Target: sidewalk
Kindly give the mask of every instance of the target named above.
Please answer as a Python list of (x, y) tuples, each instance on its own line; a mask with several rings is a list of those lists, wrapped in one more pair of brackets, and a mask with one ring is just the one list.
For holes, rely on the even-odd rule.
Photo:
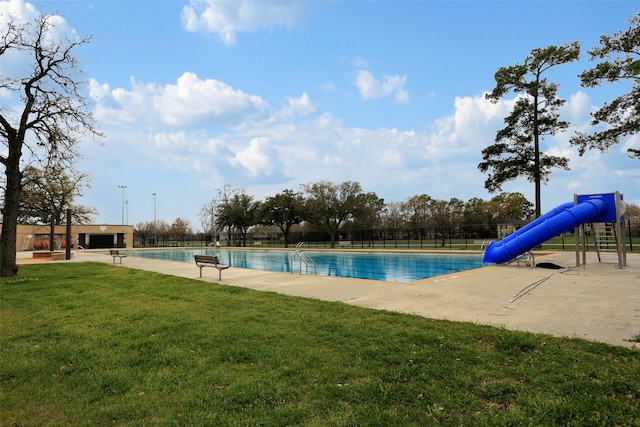
[[(536, 263), (550, 262), (566, 268), (556, 270), (510, 265), (494, 266), (407, 284), (381, 281), (303, 275), (237, 268), (223, 270), (221, 284), (331, 301), (339, 301), (357, 306), (415, 314), (431, 318), (465, 321), (502, 327), (509, 329), (545, 333), (557, 336), (576, 337), (632, 348), (640, 348), (640, 343), (628, 341), (640, 335), (640, 253), (627, 254), (627, 267), (619, 270), (614, 262), (599, 263), (595, 253), (587, 254), (587, 267), (575, 267), (575, 252), (563, 252), (544, 257), (536, 255)], [(195, 264), (133, 257), (123, 258), (122, 267), (134, 268), (211, 282), (217, 282), (218, 272), (214, 269), (203, 269), (204, 279), (199, 279), (199, 271)], [(72, 262), (92, 261), (112, 263), (112, 258), (106, 252), (74, 251)], [(30, 262), (31, 252), (19, 253), (19, 264)], [(531, 285), (532, 289), (515, 299), (516, 295)]]

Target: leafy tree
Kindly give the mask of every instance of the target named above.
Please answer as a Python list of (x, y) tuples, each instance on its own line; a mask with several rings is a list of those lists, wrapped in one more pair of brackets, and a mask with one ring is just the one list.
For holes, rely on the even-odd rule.
[[(356, 205), (353, 213), (352, 222), (353, 229), (372, 230), (380, 225), (381, 214), (383, 213), (385, 206), (384, 199), (378, 197), (375, 192), (357, 194), (356, 201)], [(373, 234), (369, 233), (369, 245), (372, 245)]]
[(456, 198), (453, 198), (449, 201), (433, 199), (430, 202), (430, 221), (432, 225), (439, 229), (439, 234), (441, 238), (441, 245), (445, 246), (445, 229), (451, 230), (452, 229), (459, 226), (462, 222), (464, 207), (464, 202)]
[(422, 228), (426, 227), (430, 216), (430, 209), (431, 197), (426, 194), (409, 196), (405, 201), (401, 203), (401, 210), (407, 226), (411, 228)]
[(20, 209), (19, 222), (29, 224), (48, 224), (53, 216), (53, 225), (61, 225), (66, 214), (66, 209), (72, 209), (72, 221), (77, 224), (85, 224), (90, 222), (92, 216), (98, 212), (93, 208), (72, 204), (75, 198), (81, 196), (83, 187), (88, 187), (87, 182), (88, 178), (87, 174), (71, 171), (70, 175), (66, 174), (61, 165), (54, 165), (41, 170), (32, 166), (27, 166), (23, 172), (22, 194), (20, 200)]
[(233, 223), (232, 219), (230, 206), (234, 195), (246, 191), (242, 188), (235, 188), (228, 183), (216, 190), (217, 198), (211, 201), (210, 205), (215, 207), (215, 217), (216, 215), (215, 223), (219, 229), (227, 229), (227, 244), (229, 247), (233, 227)]
[[(605, 82), (612, 83), (624, 80), (633, 81), (631, 91), (616, 98), (609, 104), (605, 103), (602, 107), (592, 114), (591, 126), (597, 126), (603, 124), (608, 124), (608, 128), (591, 134), (579, 133), (570, 139), (571, 144), (578, 146), (580, 156), (590, 149), (598, 149), (602, 152), (606, 152), (609, 147), (620, 142), (621, 138), (640, 133), (640, 27), (640, 11), (628, 21), (631, 25), (627, 31), (616, 33), (612, 36), (603, 35), (600, 39), (600, 45), (589, 51), (590, 60), (612, 58), (599, 63), (593, 68), (584, 72), (580, 76), (582, 86), (587, 87), (599, 86)], [(640, 149), (629, 148), (630, 157), (640, 159)]]
[(496, 216), (490, 208), (491, 205), (485, 200), (478, 198), (472, 198), (465, 203), (463, 213), (463, 224), (470, 233), (473, 233), (474, 237), (481, 237), (488, 228), (490, 230), (495, 221)]
[[(2, 236), (0, 240), (0, 276), (13, 276), (17, 274), (16, 251), (17, 224), (20, 211), (23, 171), (21, 167), (23, 152), (27, 151), (34, 159), (41, 159), (45, 165), (50, 161), (72, 163), (77, 155), (75, 147), (80, 136), (88, 134), (94, 136), (101, 135), (94, 126), (94, 121), (88, 99), (84, 94), (86, 83), (79, 80), (81, 71), (74, 53), (77, 48), (88, 43), (91, 37), (79, 38), (69, 30), (66, 37), (58, 37), (65, 32), (64, 21), (55, 16), (38, 16), (31, 21), (24, 21), (21, 16), (0, 15), (0, 62), (13, 63), (15, 67), (4, 67), (0, 76), (0, 90), (3, 94), (3, 101), (0, 105), (0, 139), (3, 145), (0, 160), (5, 169), (4, 204), (2, 208), (3, 221)], [(15, 64), (22, 60), (29, 64)]]
[(229, 198), (225, 198), (226, 202), (220, 203), (218, 213), (218, 219), (220, 223), (230, 229), (234, 228), (240, 232), (242, 237), (242, 245), (246, 247), (246, 239), (249, 228), (255, 225), (260, 204), (259, 202), (254, 201), (253, 196), (247, 195), (244, 189), (235, 189)]
[(545, 155), (540, 148), (540, 141), (547, 135), (554, 135), (570, 126), (568, 122), (560, 121), (557, 111), (565, 102), (557, 96), (558, 84), (549, 82), (544, 75), (551, 67), (579, 60), (580, 45), (577, 41), (560, 47), (552, 46), (543, 49), (535, 48), (522, 64), (500, 68), (495, 74), (496, 87), (485, 97), (495, 103), (510, 92), (520, 94), (510, 115), (504, 119), (506, 127), (498, 131), (495, 143), (482, 151), (483, 161), (477, 167), (483, 172), (490, 172), (484, 186), (491, 192), (499, 191), (504, 183), (523, 176), (535, 184), (535, 199), (536, 217), (541, 215), (541, 182), (546, 182), (553, 167), (568, 170), (568, 158)]
[(514, 192), (510, 193), (503, 193), (491, 199), (497, 210), (497, 218), (513, 218), (519, 220), (523, 220), (530, 219), (534, 213), (532, 203), (528, 201), (524, 195), (518, 192)]
[(346, 221), (353, 217), (358, 205), (358, 196), (363, 193), (360, 184), (356, 182), (346, 181), (338, 185), (324, 181), (302, 185), (307, 195), (306, 202), (307, 206), (308, 218), (311, 222), (323, 227), (330, 234), (331, 247), (335, 247), (336, 238), (340, 226)]
[(356, 208), (353, 215), (354, 223), (358, 226), (365, 228), (372, 228), (379, 225), (380, 216), (383, 211), (385, 206), (384, 199), (379, 197), (375, 192), (357, 194), (356, 201), (357, 201)]
[(305, 205), (303, 196), (295, 191), (288, 189), (280, 193), (266, 199), (260, 208), (260, 222), (264, 224), (277, 226), (283, 232), (285, 248), (288, 247), (289, 233), (292, 226), (301, 223), (305, 216)]

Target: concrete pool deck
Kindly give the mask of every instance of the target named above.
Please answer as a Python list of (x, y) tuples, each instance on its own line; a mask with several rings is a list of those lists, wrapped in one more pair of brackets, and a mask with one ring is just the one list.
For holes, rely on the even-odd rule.
[[(536, 263), (549, 262), (564, 267), (558, 270), (512, 265), (500, 265), (409, 283), (403, 283), (282, 273), (232, 267), (222, 272), (221, 285), (246, 287), (257, 290), (345, 303), (357, 306), (415, 314), (429, 318), (471, 322), (502, 327), (512, 330), (547, 333), (555, 336), (576, 337), (640, 350), (640, 344), (631, 339), (640, 336), (640, 253), (627, 253), (627, 267), (618, 270), (616, 261), (598, 262), (596, 253), (588, 253), (586, 267), (575, 267), (575, 252), (563, 252), (544, 255), (536, 254)], [(148, 259), (129, 256), (123, 259), (122, 267), (145, 270), (210, 282), (217, 283), (218, 271), (212, 268), (203, 268), (203, 278), (199, 279), (199, 269), (192, 263)], [(112, 258), (107, 252), (87, 251), (73, 251), (72, 262), (92, 261), (112, 263)], [(18, 264), (33, 263), (31, 252), (18, 252)], [(529, 291), (514, 299), (517, 294), (530, 287)]]

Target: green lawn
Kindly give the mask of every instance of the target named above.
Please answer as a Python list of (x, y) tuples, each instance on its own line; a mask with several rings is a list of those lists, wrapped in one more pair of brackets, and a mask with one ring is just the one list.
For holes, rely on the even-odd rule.
[(574, 339), (563, 339), (465, 323), (451, 322), (226, 286), (98, 263), (21, 265), (19, 277), (0, 280), (0, 421), (3, 426), (85, 425), (148, 426), (152, 425), (269, 426), (317, 426), (532, 425), (601, 426), (640, 425), (640, 351)]

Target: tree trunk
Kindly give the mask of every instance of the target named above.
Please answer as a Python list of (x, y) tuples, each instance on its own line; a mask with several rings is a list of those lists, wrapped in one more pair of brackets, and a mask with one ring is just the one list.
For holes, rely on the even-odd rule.
[(56, 248), (55, 247), (55, 228), (54, 217), (55, 216), (51, 215), (50, 220), (50, 224), (49, 245), (49, 249), (52, 253)]
[(0, 242), (0, 251), (2, 255), (0, 262), (0, 276), (5, 277), (12, 277), (17, 275), (18, 269), (16, 261), (16, 254), (17, 214), (12, 214), (9, 209), (4, 209), (3, 214), (3, 221), (2, 236)]
[(2, 210), (3, 220), (2, 235), (0, 241), (0, 276), (5, 277), (12, 277), (17, 275), (18, 269), (16, 261), (17, 233), (17, 222), (19, 214), (19, 200), (21, 192), (22, 182), (22, 174), (19, 169), (20, 153), (19, 148), (17, 156), (10, 144), (10, 153), (6, 167), (5, 173), (6, 177), (5, 204)]
[(281, 226), (280, 228), (283, 233), (284, 241), (284, 247), (287, 248), (288, 248), (288, 243), (290, 226), (288, 225), (287, 225), (284, 227)]
[(72, 227), (71, 229), (72, 221), (72, 213), (71, 209), (67, 209), (66, 224), (66, 234), (65, 259), (70, 261), (71, 257), (71, 252), (72, 232)]
[[(539, 137), (540, 132), (539, 128), (538, 117), (539, 110), (538, 109), (538, 89), (536, 89), (533, 104), (534, 108), (533, 115), (533, 126), (534, 148), (534, 172), (535, 194), (535, 217), (538, 218), (541, 216), (541, 179), (540, 160)], [(536, 88), (539, 88), (539, 74), (536, 79)]]

